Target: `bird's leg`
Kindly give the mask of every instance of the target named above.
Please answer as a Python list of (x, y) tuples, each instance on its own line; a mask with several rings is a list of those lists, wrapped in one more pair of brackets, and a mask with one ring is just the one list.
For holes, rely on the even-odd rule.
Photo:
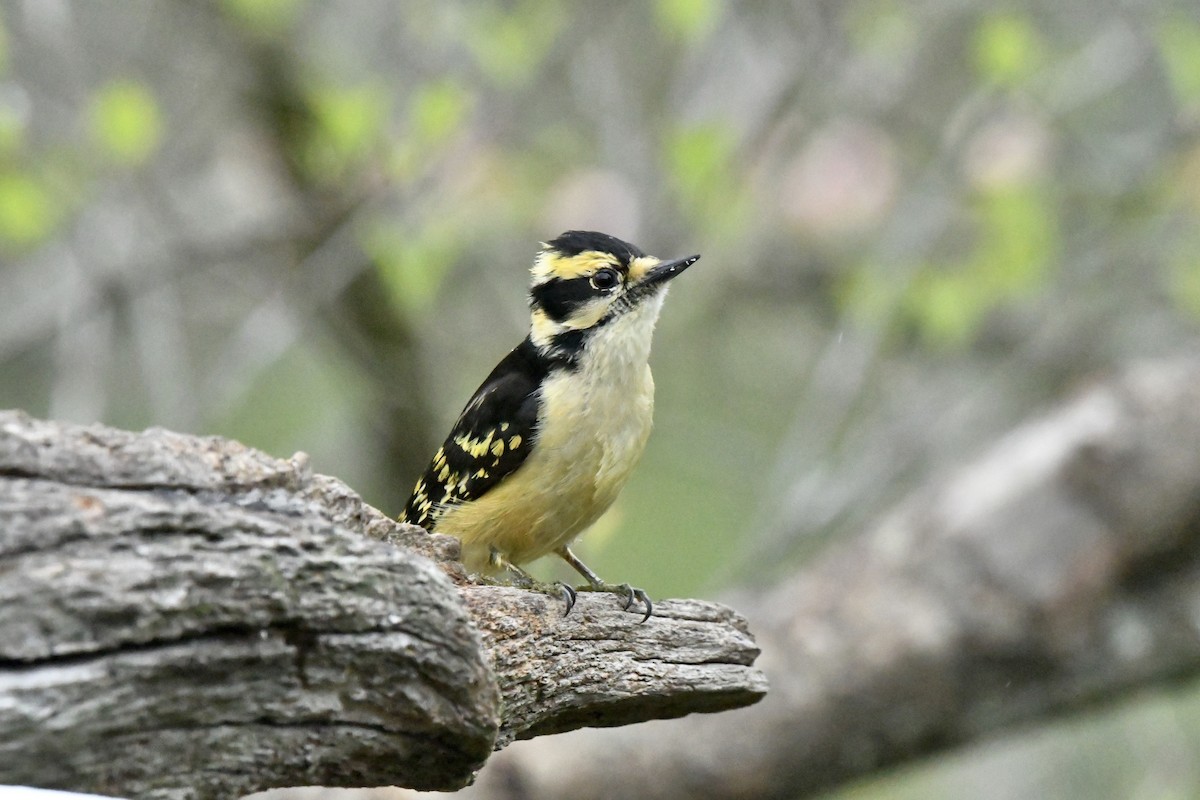
[(524, 588), (529, 588), (538, 582), (527, 571), (513, 563), (499, 550), (493, 546), (489, 549), (489, 566), (496, 570), (506, 570), (515, 576), (519, 584)]
[(576, 556), (564, 545), (553, 551), (585, 578), (590, 585), (586, 587), (577, 587), (578, 590), (606, 592), (625, 596), (623, 608), (628, 611), (637, 602), (643, 603), (645, 609), (645, 613), (641, 622), (648, 620), (652, 614), (653, 608), (652, 602), (646, 592), (627, 583), (623, 584), (610, 584), (605, 582)]
[(490, 548), (488, 561), (491, 567), (498, 570), (506, 570), (516, 578), (516, 583), (523, 588), (554, 596), (561, 596), (565, 603), (564, 617), (570, 613), (576, 601), (576, 592), (574, 588), (562, 582), (556, 582), (552, 584), (543, 583), (537, 580), (525, 570), (512, 562), (494, 546)]

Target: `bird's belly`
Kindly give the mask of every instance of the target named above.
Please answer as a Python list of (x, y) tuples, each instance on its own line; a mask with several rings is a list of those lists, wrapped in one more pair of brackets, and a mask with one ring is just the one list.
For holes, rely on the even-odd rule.
[(516, 564), (528, 563), (568, 543), (600, 517), (613, 503), (641, 456), (650, 432), (653, 406), (653, 383), (648, 368), (643, 362), (635, 375), (588, 385), (581, 393), (578, 383), (552, 377), (544, 384), (538, 435), (526, 462), (511, 476), (475, 502), (445, 510), (436, 530), (459, 537), (463, 544), (463, 561), (470, 570), (488, 572), (490, 552), (494, 549)]

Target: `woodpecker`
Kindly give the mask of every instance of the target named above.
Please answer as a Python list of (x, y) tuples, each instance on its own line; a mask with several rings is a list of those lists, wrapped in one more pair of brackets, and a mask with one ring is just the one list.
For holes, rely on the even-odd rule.
[[(653, 331), (671, 281), (699, 259), (699, 254), (664, 262), (613, 236), (591, 231), (569, 231), (543, 245), (532, 266), (530, 333), (502, 359), (472, 396), (416, 486), (401, 519), (460, 539), (464, 566), (486, 576), (508, 571), (527, 587), (540, 587), (521, 566), (545, 555), (556, 553), (588, 581), (578, 589), (624, 594), (626, 611), (639, 601), (644, 607), (643, 623), (652, 613), (652, 601), (642, 589), (605, 583), (571, 551), (571, 543), (611, 506), (639, 461), (651, 429), (655, 388), (648, 362)], [(570, 613), (576, 589), (557, 583)]]

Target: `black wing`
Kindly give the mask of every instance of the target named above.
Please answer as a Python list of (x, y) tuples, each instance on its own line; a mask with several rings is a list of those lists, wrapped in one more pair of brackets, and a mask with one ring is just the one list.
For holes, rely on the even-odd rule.
[(527, 338), (502, 360), (473, 395), (417, 485), (403, 512), (403, 520), (433, 530), (443, 508), (480, 497), (519, 467), (530, 451), (536, 433), (539, 388), (550, 366)]

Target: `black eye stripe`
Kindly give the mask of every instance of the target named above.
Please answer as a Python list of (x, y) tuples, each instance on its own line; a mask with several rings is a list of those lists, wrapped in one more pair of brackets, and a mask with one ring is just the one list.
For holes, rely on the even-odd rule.
[(597, 292), (590, 283), (590, 278), (582, 277), (567, 279), (553, 278), (531, 288), (531, 301), (534, 306), (542, 309), (552, 320), (559, 321), (566, 319), (579, 306), (596, 296)]

